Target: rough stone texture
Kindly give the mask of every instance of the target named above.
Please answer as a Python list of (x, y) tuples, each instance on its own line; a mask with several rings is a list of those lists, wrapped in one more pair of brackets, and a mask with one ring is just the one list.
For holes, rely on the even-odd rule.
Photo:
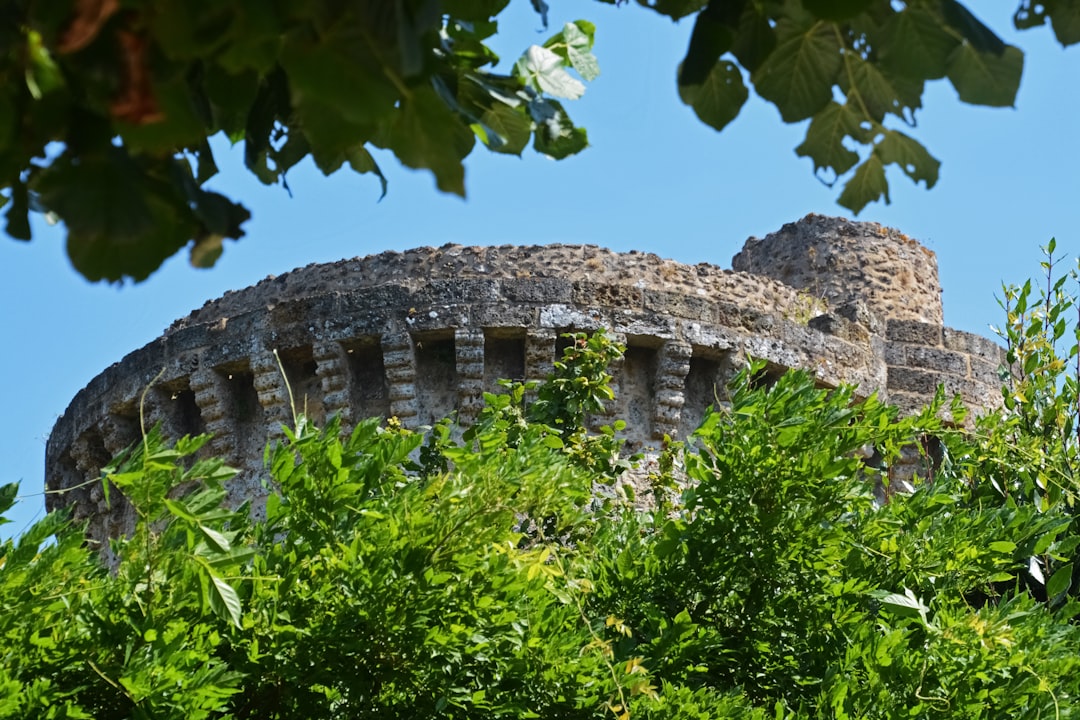
[(839, 306), (858, 300), (865, 302), (871, 312), (883, 318), (919, 321), (940, 326), (943, 321), (940, 287), (935, 254), (902, 233), (875, 223), (855, 222), (811, 215), (761, 239), (751, 237), (732, 263), (733, 269), (775, 278), (814, 297), (826, 299), (830, 305)]
[(632, 448), (655, 447), (665, 435), (684, 437), (696, 427), (709, 405), (723, 401), (725, 383), (750, 355), (767, 360), (769, 378), (794, 366), (811, 371), (823, 387), (852, 383), (912, 412), (929, 400), (940, 383), (975, 412), (1000, 402), (996, 376), (1002, 350), (989, 340), (943, 327), (934, 254), (900, 233), (871, 224), (811, 215), (761, 240), (752, 237), (734, 262), (737, 272), (706, 264), (690, 266), (635, 252), (620, 254), (594, 246), (498, 247), (443, 246), (309, 266), (214, 300), (172, 325), (160, 339), (132, 353), (91, 380), (56, 423), (46, 449), (46, 485), (50, 491), (49, 508), (73, 503), (77, 518), (91, 518), (91, 535), (99, 540), (131, 524), (130, 508), (107, 509), (97, 477), (112, 455), (139, 437), (138, 407), (145, 390), (145, 412), (150, 423), (160, 421), (167, 436), (214, 432), (212, 448), (242, 470), (229, 489), (232, 501), (263, 496), (262, 449), (292, 415), (283, 370), (296, 403), (319, 423), (339, 412), (347, 425), (364, 416), (396, 416), (405, 427), (421, 427), (454, 412), (462, 426), (475, 418), (483, 391), (496, 391), (498, 378), (541, 380), (550, 371), (567, 331), (606, 328), (628, 347), (624, 358), (611, 368), (618, 399), (588, 423), (596, 428), (619, 416), (628, 422), (625, 436)]

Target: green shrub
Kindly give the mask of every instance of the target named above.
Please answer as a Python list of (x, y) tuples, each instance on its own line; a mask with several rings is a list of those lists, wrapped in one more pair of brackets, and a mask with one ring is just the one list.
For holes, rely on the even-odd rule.
[[(1080, 676), (1072, 562), (1080, 539), (1073, 518), (1075, 439), (1075, 378), (1055, 370), (1058, 306), (1068, 301), (1056, 284), (1037, 315), (1050, 336), (1031, 331), (1034, 314), (1017, 308), (1030, 289), (1008, 294), (1011, 362), (1027, 369), (1007, 387), (1015, 401), (968, 433), (942, 424), (943, 396), (916, 417), (902, 418), (874, 397), (857, 401), (851, 389), (821, 390), (806, 373), (793, 372), (764, 388), (753, 363), (734, 378), (728, 406), (713, 410), (684, 449), (671, 446), (653, 484), (682, 492), (646, 513), (616, 499), (595, 503), (594, 492), (635, 462), (621, 456), (617, 426), (592, 434), (583, 425), (611, 396), (606, 367), (621, 349), (603, 335), (575, 338), (551, 379), (539, 387), (509, 384), (502, 395), (489, 395), (477, 422), (458, 442), (448, 422), (424, 435), (374, 420), (363, 421), (345, 438), (336, 419), (320, 430), (301, 419), (265, 457), (272, 488), (263, 521), (222, 506), (229, 470), (200, 453), (206, 438), (185, 438), (170, 447), (155, 429), (107, 470), (107, 479), (134, 505), (138, 520), (133, 535), (113, 541), (117, 567), (108, 569), (63, 512), (50, 514), (19, 539), (0, 545), (0, 718), (677, 718), (1041, 718), (1074, 716)], [(931, 434), (944, 448), (931, 478), (916, 478), (915, 492), (876, 499), (873, 489), (888, 477), (858, 460), (861, 448), (875, 446), (887, 465)], [(11, 506), (16, 489), (0, 490), (0, 512)], [(1034, 349), (1050, 362), (1026, 361)]]

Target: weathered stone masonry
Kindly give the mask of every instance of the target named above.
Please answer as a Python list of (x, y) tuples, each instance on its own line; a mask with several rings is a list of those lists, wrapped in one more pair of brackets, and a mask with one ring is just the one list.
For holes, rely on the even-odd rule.
[(463, 426), (476, 417), (482, 391), (496, 389), (498, 378), (543, 379), (564, 344), (560, 332), (606, 328), (627, 345), (625, 357), (613, 370), (619, 395), (597, 425), (622, 416), (631, 445), (654, 445), (666, 434), (685, 437), (722, 393), (725, 382), (749, 354), (767, 360), (770, 377), (794, 366), (811, 370), (823, 386), (852, 383), (910, 411), (925, 404), (940, 382), (975, 411), (996, 404), (1001, 349), (988, 339), (943, 327), (936, 261), (933, 253), (899, 232), (876, 225), (810, 215), (762, 239), (750, 238), (728, 271), (709, 264), (684, 265), (641, 253), (618, 254), (595, 246), (471, 247), (447, 245), (305, 267), (215, 300), (172, 325), (160, 339), (132, 353), (94, 378), (57, 421), (46, 449), (46, 483), (48, 490), (75, 489), (48, 497), (49, 508), (74, 503), (76, 516), (92, 518), (91, 533), (100, 539), (130, 522), (123, 510), (108, 512), (96, 476), (111, 457), (139, 437), (138, 405), (145, 388), (161, 373), (146, 395), (148, 422), (161, 422), (168, 436), (214, 432), (211, 450), (242, 470), (230, 488), (232, 501), (261, 496), (262, 447), (291, 416), (286, 387), (272, 352), (277, 349), (297, 403), (318, 422), (337, 412), (348, 422), (367, 416), (397, 417), (409, 428), (428, 424), (454, 412)]

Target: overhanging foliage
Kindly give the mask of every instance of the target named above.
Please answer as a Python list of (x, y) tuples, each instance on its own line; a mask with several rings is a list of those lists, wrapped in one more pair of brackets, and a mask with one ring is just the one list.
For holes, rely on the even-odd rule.
[[(240, 203), (203, 187), (217, 171), (208, 139), (220, 133), (243, 145), (246, 167), (264, 184), (285, 183), (287, 171), (309, 155), (326, 175), (345, 167), (375, 176), (386, 193), (386, 179), (370, 150), (386, 149), (407, 167), (429, 169), (441, 191), (465, 195), (464, 160), (478, 140), (494, 152), (520, 154), (528, 147), (557, 159), (586, 148), (586, 130), (574, 126), (560, 101), (579, 97), (600, 69), (592, 52), (595, 27), (585, 20), (567, 24), (543, 45), (528, 47), (505, 74), (492, 70), (497, 58), (487, 45), (509, 0), (111, 0), (11, 0), (0, 11), (0, 181), (8, 236), (30, 240), (29, 211), (43, 211), (66, 225), (69, 257), (80, 272), (92, 280), (144, 279), (166, 259), (187, 246), (195, 266), (212, 266), (227, 239), (240, 238), (249, 213)], [(720, 130), (735, 119), (750, 93), (746, 81), (789, 122), (811, 121), (797, 153), (810, 159), (819, 178), (830, 184), (845, 179), (839, 203), (855, 212), (888, 195), (887, 168), (894, 165), (914, 182), (934, 186), (940, 163), (913, 135), (926, 81), (948, 77), (963, 102), (994, 106), (1014, 104), (1024, 58), (956, 0), (843, 0), (638, 0), (638, 4), (675, 19), (694, 16), (694, 31), (678, 77), (680, 94), (704, 122)], [(1021, 1), (1014, 20), (1018, 28), (1049, 24), (1064, 46), (1080, 41), (1080, 20), (1074, 3)], [(545, 21), (548, 4), (532, 0)]]

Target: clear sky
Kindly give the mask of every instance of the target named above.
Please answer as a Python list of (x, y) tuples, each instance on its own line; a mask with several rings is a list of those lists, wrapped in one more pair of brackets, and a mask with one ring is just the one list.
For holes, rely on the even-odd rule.
[[(41, 513), (45, 438), (75, 393), (108, 365), (157, 337), (169, 323), (210, 299), (305, 264), (423, 245), (472, 244), (596, 243), (621, 251), (639, 249), (688, 263), (711, 262), (726, 267), (748, 236), (761, 236), (809, 213), (846, 214), (835, 202), (840, 189), (825, 187), (812, 176), (811, 161), (794, 156), (806, 124), (783, 125), (775, 108), (754, 97), (722, 134), (702, 125), (678, 99), (674, 78), (692, 23), (676, 24), (630, 3), (619, 8), (594, 2), (552, 0), (552, 31), (543, 32), (527, 1), (513, 0), (497, 45), (506, 69), (529, 44), (540, 43), (566, 20), (585, 17), (598, 25), (597, 47), (602, 74), (568, 110), (577, 123), (588, 128), (591, 147), (580, 155), (557, 163), (527, 152), (523, 159), (494, 155), (479, 147), (467, 161), (468, 200), (439, 195), (430, 176), (399, 167), (391, 156), (377, 156), (391, 183), (388, 195), (380, 203), (377, 179), (343, 173), (325, 179), (308, 163), (289, 174), (292, 199), (280, 187), (263, 187), (244, 173), (240, 151), (218, 158), (223, 173), (210, 184), (253, 209), (245, 239), (229, 245), (214, 270), (194, 270), (181, 255), (139, 286), (89, 285), (69, 267), (59, 229), (35, 225), (35, 241), (25, 245), (0, 236), (0, 307), (0, 389), (6, 411), (0, 413), (0, 483), (22, 481), (22, 498), (0, 537), (16, 534)], [(961, 106), (947, 80), (928, 85), (915, 134), (943, 164), (936, 188), (916, 187), (896, 170), (890, 170), (892, 205), (871, 204), (858, 218), (899, 228), (938, 253), (947, 325), (983, 334), (1001, 318), (995, 300), (1002, 281), (1018, 282), (1039, 272), (1039, 247), (1054, 235), (1069, 258), (1080, 250), (1080, 134), (1075, 129), (1080, 112), (1080, 49), (1062, 50), (1047, 28), (1015, 33), (1010, 22), (1017, 0), (983, 0), (967, 4), (1005, 39), (1026, 51), (1026, 65), (1016, 110)]]

